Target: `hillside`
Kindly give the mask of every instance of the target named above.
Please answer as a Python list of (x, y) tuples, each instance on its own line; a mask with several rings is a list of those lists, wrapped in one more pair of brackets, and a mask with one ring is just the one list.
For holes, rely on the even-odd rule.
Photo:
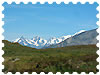
[[(12, 43), (6, 40), (3, 40), (3, 42), (5, 45), (5, 47), (3, 49), (5, 52), (4, 56), (21, 56), (25, 55), (26, 56), (32, 54), (33, 50), (35, 50), (35, 48), (27, 47), (28, 46), (23, 46), (18, 43)], [(28, 53), (29, 53), (29, 54), (28, 55)]]
[(19, 72), (23, 73), (24, 72), (30, 72), (28, 73), (35, 72), (39, 73), (42, 72), (46, 72), (44, 73), (53, 72), (53, 73), (60, 72), (62, 73), (67, 72), (71, 72), (69, 73), (76, 72), (88, 72), (86, 73), (92, 72), (96, 73), (98, 70), (96, 68), (97, 64), (96, 59), (98, 56), (96, 53), (96, 51), (99, 49), (95, 46), (97, 45), (85, 45), (75, 46), (71, 46), (59, 48), (55, 48), (41, 49), (37, 49), (24, 46), (21, 45), (17, 43), (12, 43), (6, 40), (3, 40), (3, 42), (5, 45), (5, 47), (3, 49), (5, 53), (3, 56), (5, 60), (3, 63), (5, 65), (5, 69), (4, 67), (3, 72), (7, 73), (8, 72), (13, 72), (11, 73)]
[(81, 45), (95, 44), (97, 44), (97, 42), (98, 42), (96, 38), (98, 34), (96, 30), (97, 29), (93, 29), (93, 30), (86, 31), (76, 35), (65, 40), (60, 43), (55, 45), (52, 45), (45, 47), (42, 48), (52, 48), (63, 47), (68, 46)]

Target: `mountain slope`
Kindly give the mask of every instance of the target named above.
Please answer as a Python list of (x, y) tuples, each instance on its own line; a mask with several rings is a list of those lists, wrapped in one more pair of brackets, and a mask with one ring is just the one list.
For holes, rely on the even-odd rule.
[(82, 45), (95, 44), (99, 41), (96, 40), (96, 38), (98, 34), (96, 31), (96, 29), (88, 31), (86, 31), (75, 35), (65, 40), (60, 43), (55, 45), (51, 45), (47, 47), (43, 47), (46, 48), (51, 48), (62, 47), (67, 46), (78, 45)]

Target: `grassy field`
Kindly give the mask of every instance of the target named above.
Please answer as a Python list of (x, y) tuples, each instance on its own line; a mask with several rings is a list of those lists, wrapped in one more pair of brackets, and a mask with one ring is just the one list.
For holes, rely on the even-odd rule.
[(8, 72), (13, 72), (11, 73), (19, 72), (23, 73), (24, 72), (30, 72), (28, 73), (35, 72), (39, 73), (42, 72), (46, 72), (44, 73), (53, 72), (53, 73), (60, 72), (62, 73), (67, 72), (71, 72), (69, 73), (76, 72), (87, 72), (85, 73), (93, 72), (95, 73), (99, 71), (96, 68), (97, 64), (98, 66), (98, 61), (97, 63), (96, 58), (99, 56), (96, 53), (96, 51), (99, 49), (95, 46), (97, 45), (85, 45), (77, 46), (73, 46), (58, 48), (41, 49), (37, 49), (28, 47), (22, 46), (17, 43), (12, 43), (5, 40), (3, 40), (3, 42), (5, 45), (5, 47), (3, 49), (5, 52), (3, 56), (5, 60), (3, 63), (3, 64), (5, 67), (3, 70), (3, 72), (7, 73)]

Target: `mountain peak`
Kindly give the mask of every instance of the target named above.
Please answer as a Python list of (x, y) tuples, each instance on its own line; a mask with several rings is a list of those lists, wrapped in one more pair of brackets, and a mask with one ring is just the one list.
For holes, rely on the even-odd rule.
[(39, 38), (39, 36), (35, 36), (35, 38)]
[(25, 39), (22, 35), (20, 38), (21, 39)]
[(30, 40), (36, 40), (34, 41), (42, 39), (41, 37), (37, 36), (34, 37)]

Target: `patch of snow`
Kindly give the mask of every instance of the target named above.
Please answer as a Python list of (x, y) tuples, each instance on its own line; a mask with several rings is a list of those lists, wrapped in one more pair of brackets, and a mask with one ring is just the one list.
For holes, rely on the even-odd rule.
[(17, 42), (20, 38), (18, 38), (13, 42)]
[(26, 44), (24, 41), (24, 45), (27, 45), (29, 44)]
[(79, 30), (81, 31), (77, 32), (72, 36), (77, 35), (81, 33), (85, 32), (85, 30)]

